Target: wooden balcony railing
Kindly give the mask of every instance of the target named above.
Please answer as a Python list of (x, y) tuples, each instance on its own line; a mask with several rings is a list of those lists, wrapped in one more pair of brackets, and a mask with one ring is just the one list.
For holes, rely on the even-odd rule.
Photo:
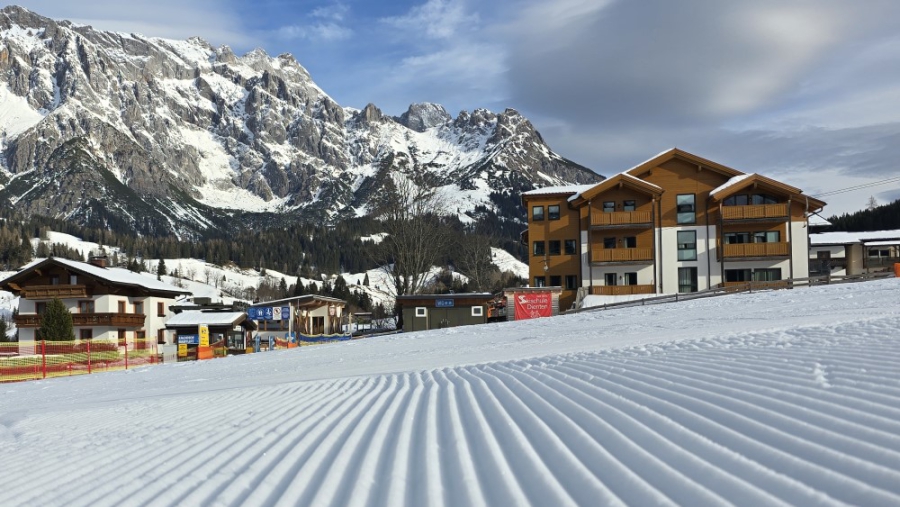
[(776, 281), (728, 282), (720, 283), (720, 287), (724, 288), (729, 291), (739, 291), (752, 289), (753, 290), (783, 289), (789, 287), (789, 281), (785, 280)]
[(615, 249), (595, 249), (592, 253), (592, 262), (600, 263), (609, 262), (622, 262), (645, 261), (653, 261), (652, 248), (617, 248)]
[(731, 206), (722, 206), (722, 218), (725, 220), (738, 220), (778, 218), (782, 219), (788, 217), (788, 207), (786, 203), (779, 204), (757, 205)]
[(768, 243), (725, 244), (723, 250), (724, 258), (760, 257), (789, 256), (790, 244), (783, 242), (770, 242)]
[(25, 299), (48, 299), (57, 298), (61, 299), (72, 298), (88, 298), (86, 286), (82, 285), (36, 285), (34, 286), (28, 286), (23, 288), (22, 295)]
[(637, 211), (611, 212), (605, 213), (601, 211), (592, 211), (591, 216), (591, 226), (608, 227), (613, 226), (636, 225), (652, 225), (651, 211)]
[(655, 287), (652, 285), (618, 285), (616, 286), (597, 286), (593, 287), (592, 292), (593, 295), (613, 296), (643, 294), (655, 294)]
[[(97, 326), (120, 327), (143, 327), (146, 318), (145, 314), (110, 313), (77, 313), (72, 314), (73, 326)], [(17, 327), (28, 328), (36, 328), (41, 326), (41, 315), (35, 314), (18, 314), (14, 319)]]

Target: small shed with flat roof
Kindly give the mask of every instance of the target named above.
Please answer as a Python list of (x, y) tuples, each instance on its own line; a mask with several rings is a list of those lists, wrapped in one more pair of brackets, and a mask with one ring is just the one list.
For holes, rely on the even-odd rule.
[(488, 318), (488, 307), (494, 296), (489, 293), (459, 293), (455, 294), (425, 294), (401, 296), (396, 299), (402, 304), (404, 331), (417, 331), (486, 323)]

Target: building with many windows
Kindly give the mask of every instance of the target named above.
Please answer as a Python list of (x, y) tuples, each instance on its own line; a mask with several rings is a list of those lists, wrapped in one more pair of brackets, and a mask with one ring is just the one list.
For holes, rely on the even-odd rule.
[(120, 268), (107, 268), (105, 258), (95, 258), (89, 263), (51, 257), (28, 264), (14, 275), (0, 282), (0, 289), (11, 292), (20, 297), (18, 311), (15, 320), (19, 335), (20, 353), (30, 353), (40, 336), (41, 316), (48, 302), (55, 298), (60, 299), (72, 314), (75, 340), (100, 340), (114, 342), (130, 348), (148, 348), (155, 341), (164, 341), (166, 319), (171, 315), (170, 307), (174, 305), (176, 297), (189, 292), (151, 277)]
[(822, 209), (826, 203), (803, 194), (801, 190), (758, 174), (747, 174), (678, 149), (672, 149), (597, 184), (543, 188), (523, 193), (522, 201), (528, 212), (528, 229), (523, 238), (530, 245), (529, 272), (532, 286), (561, 286), (560, 308), (570, 308), (580, 287), (589, 295), (614, 296), (689, 292), (751, 281), (775, 281), (808, 276), (808, 215)]

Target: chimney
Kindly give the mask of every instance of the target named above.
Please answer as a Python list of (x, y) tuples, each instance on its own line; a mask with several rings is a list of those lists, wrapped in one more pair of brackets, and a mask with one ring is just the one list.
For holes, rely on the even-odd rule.
[(89, 258), (89, 263), (95, 266), (101, 267), (102, 268), (106, 268), (108, 259), (106, 255), (102, 256), (93, 256)]

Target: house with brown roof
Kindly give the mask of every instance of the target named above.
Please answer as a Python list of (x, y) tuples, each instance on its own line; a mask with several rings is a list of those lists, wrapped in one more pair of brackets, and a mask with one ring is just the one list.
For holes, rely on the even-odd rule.
[(0, 282), (0, 289), (11, 292), (20, 297), (15, 323), (19, 331), (19, 353), (30, 353), (40, 336), (41, 316), (48, 302), (58, 297), (72, 314), (76, 340), (100, 340), (114, 342), (130, 348), (146, 348), (155, 341), (165, 341), (165, 323), (176, 297), (190, 292), (145, 275), (120, 268), (106, 267), (106, 258), (96, 258), (88, 263), (53, 257), (29, 263), (15, 274)]
[(522, 201), (528, 212), (528, 232), (522, 236), (529, 245), (530, 283), (534, 286), (561, 286), (560, 308), (569, 308), (575, 302), (577, 291), (596, 296), (626, 296), (681, 293), (754, 281), (770, 281), (808, 277), (808, 215), (822, 209), (826, 203), (802, 193), (800, 189), (758, 174), (748, 174), (675, 148), (673, 148), (598, 184), (543, 188), (523, 193)]

